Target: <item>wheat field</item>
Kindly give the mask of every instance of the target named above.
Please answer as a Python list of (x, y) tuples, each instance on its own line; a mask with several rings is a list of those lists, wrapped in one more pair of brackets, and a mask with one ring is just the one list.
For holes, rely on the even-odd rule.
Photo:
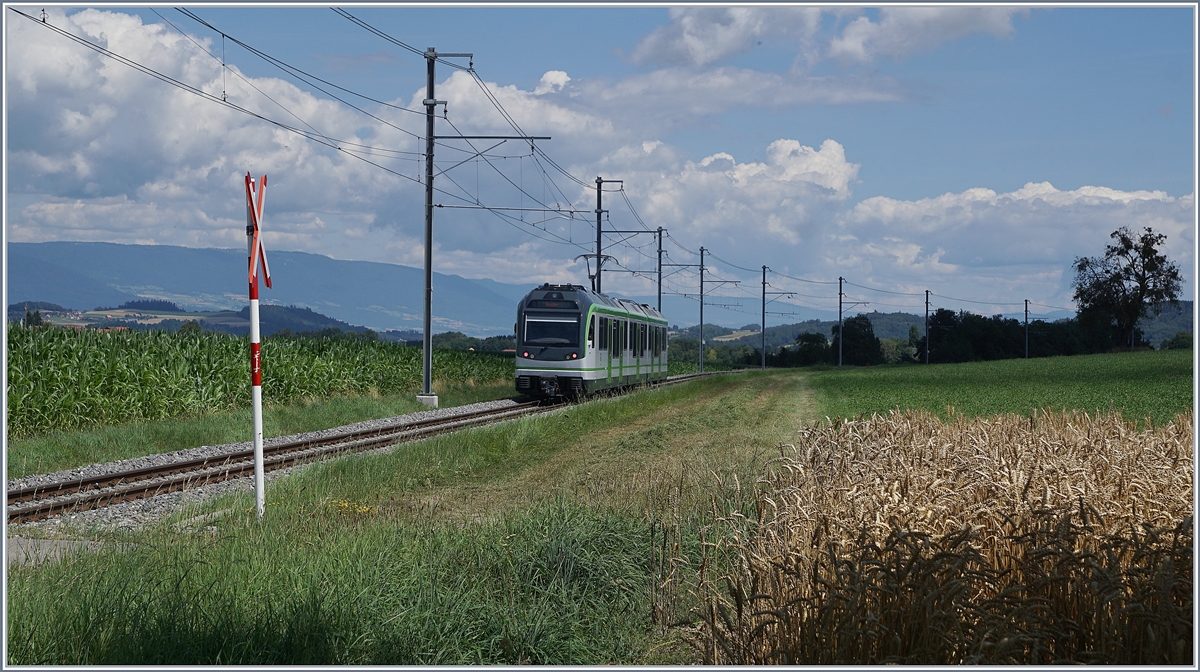
[(797, 442), (766, 466), (757, 487), (757, 521), (737, 514), (716, 518), (697, 586), (703, 619), (693, 642), (710, 664), (1050, 664), (1055, 663), (1192, 664), (1193, 428), (1189, 413), (1164, 426), (1141, 429), (1116, 414), (1096, 416), (1080, 413), (941, 419), (919, 410), (855, 420), (829, 420), (801, 429)]

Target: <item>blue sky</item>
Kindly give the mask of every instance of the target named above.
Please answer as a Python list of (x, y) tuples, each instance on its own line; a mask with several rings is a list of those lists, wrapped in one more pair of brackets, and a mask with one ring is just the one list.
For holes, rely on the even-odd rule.
[[(1194, 293), (1195, 76), (1194, 19), (1192, 7), (770, 7), (354, 7), (352, 14), (413, 47), (475, 53), (475, 71), (527, 133), (554, 136), (539, 147), (571, 176), (590, 186), (597, 175), (620, 180), (642, 223), (669, 228), (671, 262), (694, 263), (701, 244), (712, 251), (711, 277), (743, 281), (722, 291), (741, 298), (744, 313), (712, 313), (728, 324), (756, 321), (761, 264), (773, 268), (772, 287), (810, 295), (779, 301), (809, 308), (836, 309), (836, 290), (796, 280), (836, 281), (840, 274), (856, 284), (913, 295), (850, 290), (879, 310), (921, 312), (926, 288), (943, 308), (1012, 313), (1027, 298), (1042, 312), (1071, 305), (1071, 260), (1100, 253), (1116, 226), (1151, 227), (1168, 235), (1167, 251), (1184, 270), (1186, 294)], [(344, 258), (421, 265), (421, 186), (111, 63), (6, 9), (7, 237), (12, 241), (79, 240), (223, 247), (241, 246), (237, 179), (248, 170), (270, 175), (268, 245)], [(419, 152), (418, 140), (339, 104), (227, 41), (224, 59), (261, 92), (221, 68), (221, 37), (172, 8), (46, 7), (50, 23), (195, 86), (219, 93), (274, 119), (299, 126), (298, 118), (331, 137), (409, 152)], [(424, 95), (425, 60), (363, 30), (325, 7), (199, 7), (193, 10), (222, 31), (296, 67), (373, 98), (417, 110)], [(593, 215), (568, 220), (439, 209), (435, 270), (516, 283), (586, 282), (586, 267), (574, 257), (594, 250)], [(534, 200), (594, 208), (594, 191), (536, 161), (516, 142), (493, 151), (490, 164), (470, 160), (434, 184), (491, 206), (532, 207)], [(449, 100), (447, 116), (464, 134), (512, 132), (469, 78), (439, 65), (437, 98)], [(628, 268), (648, 269), (651, 235), (606, 249)], [(605, 276), (605, 290), (627, 295), (653, 295), (653, 283), (628, 273)], [(606, 195), (610, 229), (641, 227), (619, 193)], [(365, 103), (364, 107), (419, 136), (422, 117)], [(441, 169), (467, 157), (461, 144), (437, 150)], [(669, 289), (695, 292), (697, 279), (687, 270), (669, 279)], [(386, 165), (410, 177), (419, 175), (414, 153)], [(209, 51), (164, 24), (160, 14)], [(43, 7), (8, 5), (36, 16)]]

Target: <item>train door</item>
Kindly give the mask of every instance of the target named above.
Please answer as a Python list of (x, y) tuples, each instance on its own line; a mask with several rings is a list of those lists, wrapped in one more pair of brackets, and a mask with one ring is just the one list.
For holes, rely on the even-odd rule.
[(621, 351), (620, 346), (620, 320), (610, 318), (610, 348), (609, 377), (611, 384), (615, 375), (619, 380), (620, 372), (620, 355)]
[(632, 343), (629, 349), (632, 350), (631, 355), (634, 355), (634, 380), (639, 380), (642, 376), (642, 352), (641, 348), (642, 340), (642, 325), (632, 321), (629, 325), (630, 332), (629, 339)]
[(651, 335), (652, 326), (648, 324), (643, 325), (643, 355), (645, 362), (645, 366), (648, 379), (653, 370), (652, 364)]
[(629, 330), (631, 323), (627, 318), (620, 321), (620, 377), (623, 383), (628, 383), (628, 379), (629, 374), (624, 372), (626, 367), (630, 368), (634, 367), (634, 345), (629, 337)]
[(598, 327), (599, 317), (596, 315), (590, 315), (587, 320), (587, 327), (586, 348), (584, 360), (582, 363), (581, 378), (585, 383), (588, 379), (588, 370), (595, 367), (593, 362), (597, 362), (599, 358), (598, 337), (599, 339)]
[(659, 356), (658, 341), (659, 335), (657, 326), (650, 326), (650, 344), (651, 366), (651, 374), (657, 374), (659, 363)]
[(601, 371), (600, 377), (607, 378), (611, 376), (609, 363), (610, 361), (608, 346), (609, 340), (609, 319), (596, 314), (596, 331), (597, 335), (595, 364), (597, 371)]
[(642, 323), (637, 323), (637, 376), (640, 381), (644, 370), (645, 349), (646, 325)]

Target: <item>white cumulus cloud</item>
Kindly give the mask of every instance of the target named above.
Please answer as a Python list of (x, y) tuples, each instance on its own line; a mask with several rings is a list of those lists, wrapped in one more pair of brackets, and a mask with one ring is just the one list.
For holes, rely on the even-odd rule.
[(534, 92), (535, 95), (542, 95), (547, 93), (560, 91), (571, 79), (566, 72), (558, 70), (552, 70), (545, 73), (540, 80)]
[(1161, 191), (1125, 191), (1104, 187), (1087, 186), (1062, 191), (1043, 181), (1004, 194), (983, 187), (917, 200), (902, 200), (879, 196), (865, 199), (839, 217), (839, 227), (845, 234), (843, 257), (854, 257), (867, 278), (903, 279), (915, 286), (941, 283), (944, 293), (966, 295), (1002, 302), (1050, 296), (1063, 307), (1071, 303), (1070, 266), (1076, 257), (1101, 255), (1110, 233), (1123, 225), (1135, 230), (1149, 227), (1168, 236), (1164, 251), (1186, 271), (1193, 263), (1195, 207), (1193, 195), (1175, 198)]
[(625, 169), (637, 175), (628, 189), (646, 203), (643, 214), (649, 220), (690, 237), (705, 235), (773, 245), (794, 245), (806, 237), (819, 220), (814, 216), (849, 198), (860, 165), (848, 161), (842, 144), (828, 139), (817, 149), (802, 145), (795, 140), (781, 139), (768, 144), (765, 161), (738, 161), (730, 153), (718, 152), (697, 162), (682, 160), (670, 167), (658, 166), (657, 174), (650, 173), (646, 166), (631, 162)]

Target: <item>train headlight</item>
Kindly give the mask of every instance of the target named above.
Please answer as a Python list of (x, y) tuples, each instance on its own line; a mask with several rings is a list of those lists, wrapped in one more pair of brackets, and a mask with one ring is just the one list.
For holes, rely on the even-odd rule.
[(521, 355), (525, 358), (529, 358), (530, 356), (528, 351), (526, 351)]
[(578, 356), (578, 354), (573, 352), (571, 354), (571, 359), (576, 359)]

